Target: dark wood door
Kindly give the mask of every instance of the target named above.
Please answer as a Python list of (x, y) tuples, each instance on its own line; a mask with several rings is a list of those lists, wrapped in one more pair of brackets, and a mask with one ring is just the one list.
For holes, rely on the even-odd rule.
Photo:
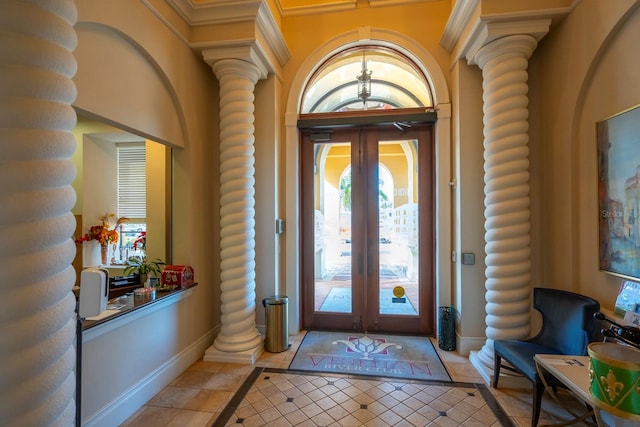
[(302, 132), (301, 256), (302, 274), (302, 319), (304, 329), (327, 330), (347, 330), (421, 334), (433, 334), (435, 330), (434, 241), (434, 205), (433, 124), (400, 129), (394, 126), (379, 126)]

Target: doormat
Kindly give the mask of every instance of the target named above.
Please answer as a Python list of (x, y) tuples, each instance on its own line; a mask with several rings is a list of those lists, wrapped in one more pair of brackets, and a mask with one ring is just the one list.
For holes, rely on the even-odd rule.
[(305, 336), (289, 367), (290, 370), (360, 375), (420, 380), (451, 382), (451, 378), (439, 357), (429, 337), (417, 337), (375, 334), (309, 331)]
[[(445, 384), (415, 381), (407, 382), (395, 380), (391, 383), (372, 378), (335, 376), (331, 374), (298, 372), (271, 368), (255, 367), (211, 426), (220, 427), (231, 425), (372, 425), (485, 425), (511, 427), (515, 425), (492, 394), (484, 384), (454, 382)], [(414, 403), (407, 406), (399, 403), (398, 399)], [(372, 391), (376, 393), (372, 403)]]
[[(385, 288), (380, 290), (380, 313), (388, 315), (392, 314), (405, 315), (418, 315), (417, 311), (411, 303), (408, 298), (395, 298), (392, 289)], [(351, 288), (337, 287), (332, 288), (320, 307), (318, 311), (327, 312), (351, 313)]]

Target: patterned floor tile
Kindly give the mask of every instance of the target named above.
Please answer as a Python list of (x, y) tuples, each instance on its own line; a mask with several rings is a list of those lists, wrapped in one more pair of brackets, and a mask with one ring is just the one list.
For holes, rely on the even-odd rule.
[[(264, 353), (254, 365), (199, 361), (177, 378), (124, 423), (125, 427), (206, 426), (292, 426), (301, 427), (322, 425), (334, 427), (435, 426), (494, 427), (515, 426), (530, 427), (532, 391), (487, 387), (467, 358), (456, 353), (438, 350), (436, 341), (432, 340), (455, 383), (432, 383), (416, 381), (404, 381), (321, 374), (308, 375), (304, 373), (286, 371), (303, 337), (304, 333), (290, 337), (291, 349), (281, 353)], [(540, 423), (556, 423), (571, 417), (546, 395), (543, 400)], [(562, 395), (563, 400), (579, 410), (582, 406), (565, 391)]]
[[(285, 370), (256, 367), (255, 372), (234, 399), (243, 399), (234, 411), (226, 411), (226, 416), (221, 416), (214, 425), (246, 425), (255, 421), (255, 415), (260, 414), (266, 424), (278, 425), (279, 421), (294, 425), (331, 425), (335, 423), (342, 426), (351, 425), (359, 426), (374, 425), (410, 425), (423, 426), (431, 424), (442, 426), (454, 425), (461, 426), (468, 422), (477, 425), (510, 425), (508, 421), (502, 423), (490, 408), (499, 406), (490, 393), (483, 394), (475, 385), (466, 383), (441, 385), (415, 381), (405, 383), (396, 381), (392, 384), (377, 380), (350, 376), (341, 378), (313, 373), (290, 373)], [(301, 408), (297, 403), (301, 400), (308, 404)], [(339, 396), (340, 403), (334, 400), (333, 396)], [(265, 399), (256, 399), (262, 394)]]

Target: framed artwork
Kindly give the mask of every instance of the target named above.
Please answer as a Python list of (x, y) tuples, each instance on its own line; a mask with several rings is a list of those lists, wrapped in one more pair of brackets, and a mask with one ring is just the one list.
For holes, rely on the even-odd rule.
[(639, 105), (597, 123), (598, 179), (599, 227), (599, 267), (601, 271), (638, 281), (640, 281), (640, 105)]

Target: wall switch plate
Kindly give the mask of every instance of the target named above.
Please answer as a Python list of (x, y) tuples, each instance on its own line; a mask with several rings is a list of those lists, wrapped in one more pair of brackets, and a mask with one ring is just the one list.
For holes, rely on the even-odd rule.
[(473, 253), (463, 253), (462, 256), (462, 264), (465, 265), (474, 265), (475, 263), (475, 254)]

